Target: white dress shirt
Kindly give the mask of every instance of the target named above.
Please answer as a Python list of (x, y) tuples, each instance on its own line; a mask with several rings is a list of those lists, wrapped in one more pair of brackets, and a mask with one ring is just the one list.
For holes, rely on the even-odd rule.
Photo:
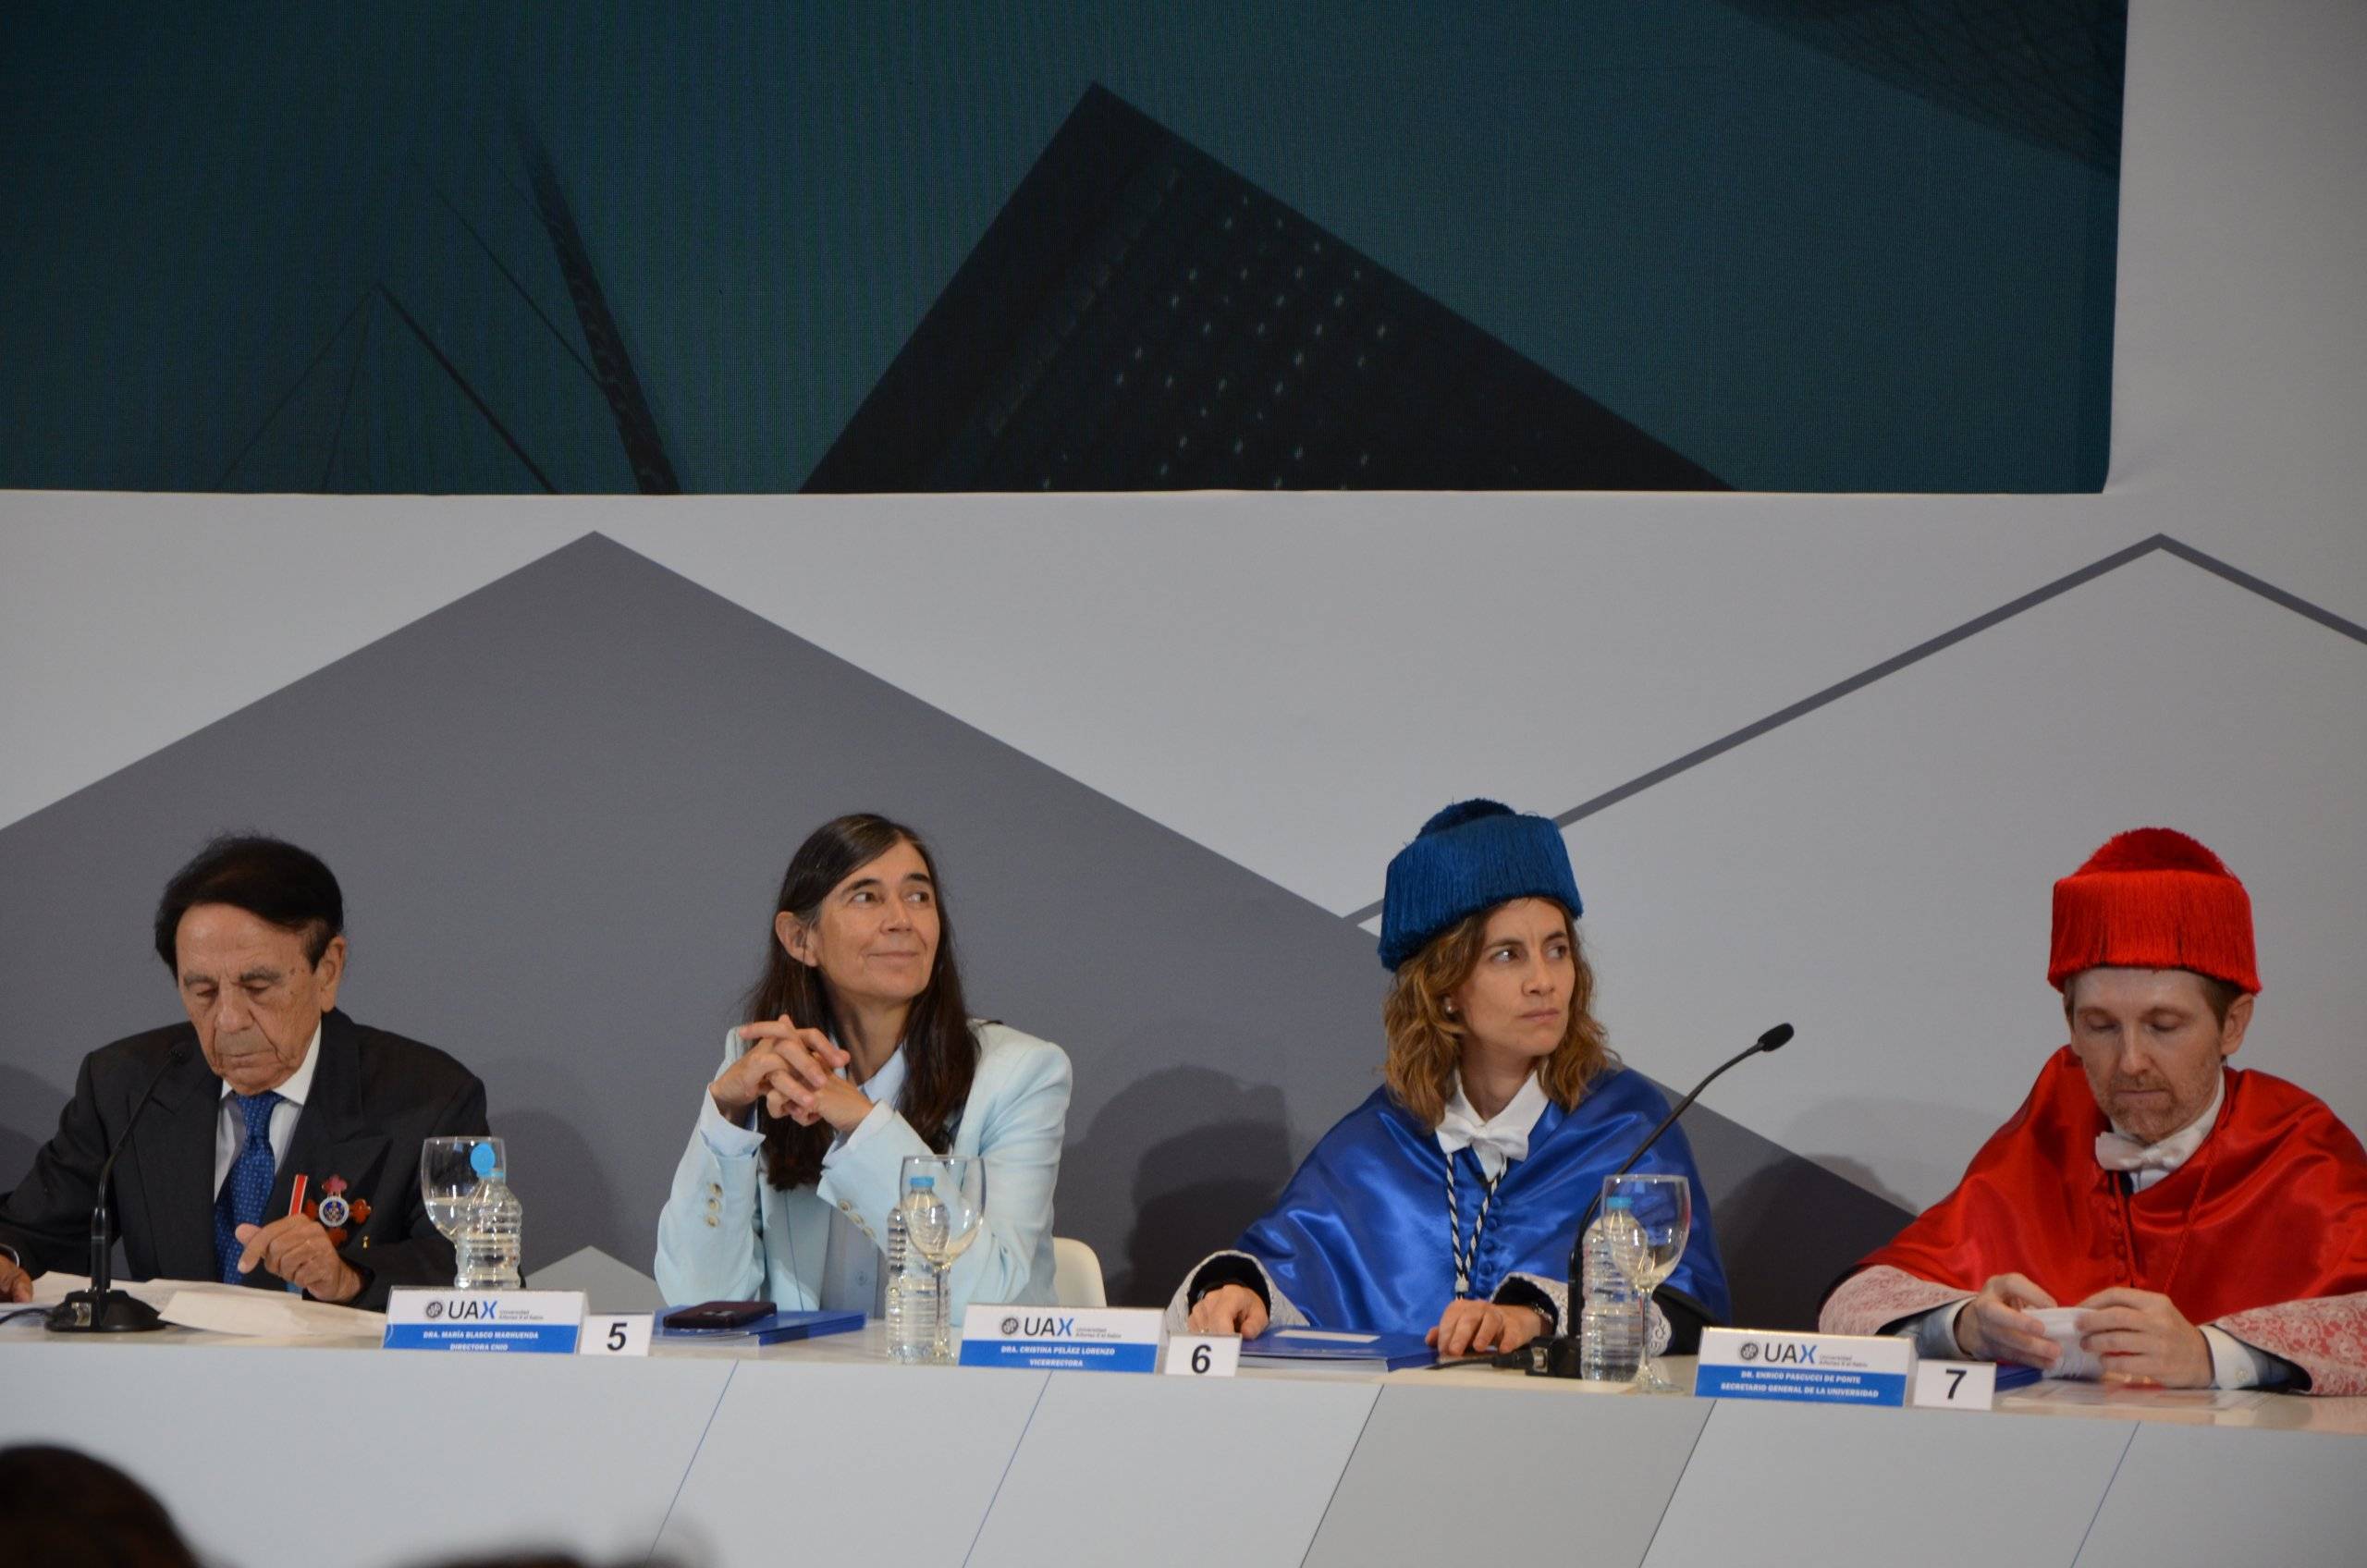
[[(276, 1088), (281, 1098), (271, 1110), (267, 1135), (276, 1171), (284, 1164), (297, 1122), (309, 1095), (318, 1064), (322, 1027), (317, 1023), (300, 1066), (288, 1080)], [(247, 1131), (244, 1114), (233, 1099), (234, 1092), (227, 1081), (222, 1084), (217, 1122), (213, 1192), (218, 1195), (246, 1140)], [(265, 1215), (264, 1223), (279, 1217)]]
[[(2191, 1158), (2213, 1130), (2224, 1101), (2225, 1075), (2223, 1071), (2207, 1109), (2185, 1127), (2148, 1145), (2116, 1123), (2097, 1140), (2098, 1161), (2106, 1169), (2121, 1170), (2128, 1176), (2132, 1191), (2141, 1193), (2172, 1174)], [(2270, 1380), (2275, 1364), (2224, 1329), (2208, 1324), (2199, 1326), (2209, 1348), (2215, 1389), (2250, 1389)], [(1919, 1355), (1935, 1359), (1958, 1359), (1964, 1354), (1956, 1334), (1957, 1317), (1969, 1302), (1957, 1302), (1929, 1310), (1911, 1322)]]
[(1461, 1148), (1471, 1146), (1486, 1176), (1493, 1182), (1511, 1163), (1527, 1157), (1528, 1141), (1535, 1125), (1550, 1103), (1536, 1073), (1531, 1072), (1510, 1101), (1494, 1116), (1481, 1121), (1466, 1095), (1457, 1073), (1453, 1097), (1447, 1104), (1434, 1135), (1450, 1160)]
[[(830, 1210), (828, 1243), (819, 1299), (824, 1310), (857, 1310), (877, 1317), (884, 1313), (883, 1244), (865, 1232), (845, 1211)], [(875, 1106), (852, 1133), (836, 1134), (822, 1162), (826, 1173), (848, 1152), (881, 1128), (897, 1108), (907, 1070), (900, 1047), (876, 1072), (858, 1088)], [(745, 1158), (762, 1147), (764, 1134), (727, 1120), (716, 1108), (711, 1096), (703, 1092), (698, 1125), (700, 1135), (720, 1158)]]

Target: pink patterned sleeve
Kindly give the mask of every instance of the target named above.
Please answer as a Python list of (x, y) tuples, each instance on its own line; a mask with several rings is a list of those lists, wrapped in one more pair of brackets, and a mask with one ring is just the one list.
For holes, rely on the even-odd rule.
[(1818, 1327), (1821, 1332), (1866, 1335), (1879, 1334), (1891, 1325), (1939, 1306), (1968, 1298), (1974, 1292), (1924, 1280), (1883, 1264), (1860, 1271), (1837, 1287), (1821, 1308)]
[(2334, 1396), (2367, 1394), (2367, 1292), (2289, 1302), (2237, 1313), (2215, 1320), (2214, 1325), (2245, 1342), (2300, 1366), (2311, 1377), (2311, 1394)]

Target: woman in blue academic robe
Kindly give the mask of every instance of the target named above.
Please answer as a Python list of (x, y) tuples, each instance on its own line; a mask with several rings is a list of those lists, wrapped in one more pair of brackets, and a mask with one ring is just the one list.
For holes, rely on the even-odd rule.
[[(1191, 1273), (1170, 1305), (1171, 1323), (1201, 1333), (1260, 1334), (1269, 1325), (1421, 1335), (1449, 1356), (1510, 1348), (1570, 1323), (1565, 1271), (1578, 1220), (1609, 1176), (1668, 1111), (1661, 1092), (1618, 1061), (1590, 1008), (1594, 982), (1575, 924), (1583, 908), (1564, 843), (1555, 824), (1488, 801), (1468, 801), (1441, 810), (1389, 865), (1380, 956), (1395, 976), (1384, 1006), (1385, 1084), (1322, 1137), (1269, 1215)], [(1684, 1174), (1694, 1187), (1691, 1239), (1677, 1268), (1655, 1293), (1650, 1318), (1654, 1353), (1692, 1351), (1703, 1325), (1725, 1322), (1730, 1303), (1705, 1195), (1682, 1129), (1672, 1126), (1633, 1169)]]

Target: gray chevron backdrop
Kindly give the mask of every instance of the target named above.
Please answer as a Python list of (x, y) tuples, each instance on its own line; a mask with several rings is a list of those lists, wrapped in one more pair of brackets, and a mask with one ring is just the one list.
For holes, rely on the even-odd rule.
[[(937, 844), (975, 1007), (1066, 1046), (1078, 1070), (1058, 1223), (1096, 1246), (1117, 1300), (1160, 1300), (1186, 1265), (1262, 1210), (1316, 1137), (1376, 1083), (1382, 975), (1372, 950), (1375, 905), (1330, 910), (608, 536), (589, 533), (0, 829), (0, 981), (12, 1008), (0, 1167), (21, 1170), (92, 1045), (172, 1016), (171, 989), (145, 947), (145, 916), (161, 877), (211, 831), (253, 825), (317, 848), (347, 883), (355, 959), (345, 1003), (360, 1018), (447, 1046), (484, 1075), (528, 1204), (530, 1268), (589, 1245), (645, 1268), (656, 1209), (727, 1024), (762, 955), (779, 865), (811, 825), (846, 809), (877, 809), (922, 826)], [(1940, 1191), (2053, 1042), (2033, 954), (2043, 951), (2045, 881), (2139, 804), (2226, 791), (2228, 830), (2258, 801), (2291, 825), (2337, 814), (2359, 770), (2367, 633), (2343, 618), (2171, 539), (2152, 538), (2053, 578), (1603, 790), (1565, 811), (1615, 1039), (1638, 1067), (1676, 1086), (1781, 1016), (1801, 1026), (1800, 1045), (1715, 1091), (1691, 1120), (1748, 1321), (1803, 1322), (1825, 1282)], [(2042, 788), (1994, 823), (1996, 708), (2019, 706), (2131, 761), (2139, 773)], [(745, 576), (824, 570), (853, 592), (877, 647), (938, 612), (828, 561), (818, 531), (778, 525), (736, 537)], [(2232, 691), (2188, 696), (2188, 718), (2239, 744), (2240, 765), (2185, 778), (2168, 796), (2143, 779), (2190, 742), (2162, 729), (2147, 692), (2182, 684), (2189, 663)], [(2273, 977), (2305, 962), (2278, 940), (2295, 888), (2260, 874), (2261, 851), (2203, 822), (2258, 888)], [(1995, 913), (1951, 958), (1917, 931), (1965, 918), (1923, 892), (1953, 874)], [(2261, 1056), (2355, 1108), (2357, 1063), (2277, 1045)], [(1269, 781), (1248, 789), (1277, 817), (1317, 824), (1332, 806)], [(918, 560), (925, 538), (879, 527), (843, 533), (840, 544)], [(2013, 820), (2060, 813), (2030, 856), (1996, 852)], [(2081, 648), (2117, 648), (2086, 676), (2033, 677)], [(1418, 816), (1360, 847), (1367, 885)], [(2256, 695), (2313, 693), (2320, 717), (2299, 723)], [(1952, 1058), (2027, 1022), (1968, 1078)], [(995, 615), (952, 631), (991, 644)], [(1982, 884), (1976, 867), (2004, 864), (2014, 885)], [(1061, 561), (1039, 536), (1025, 558)]]
[[(529, 1267), (591, 1244), (645, 1267), (656, 1212), (736, 1004), (762, 960), (780, 865), (810, 826), (845, 810), (874, 809), (925, 827), (937, 847), (975, 1008), (1063, 1043), (1078, 1075), (1059, 1207), (1061, 1228), (1098, 1248), (1116, 1300), (1162, 1300), (1184, 1268), (1262, 1212), (1316, 1135), (1374, 1086), (1381, 974), (1367, 933), (607, 539), (583, 538), (0, 832), (0, 951), (31, 1058), (18, 1064), (0, 1168), (21, 1170), (88, 1045), (157, 1022), (166, 987), (110, 981), (143, 975), (141, 920), (160, 875), (219, 826), (255, 823), (316, 849), (348, 886), (354, 962), (344, 1005), (360, 1019), (446, 1046), (484, 1075), (531, 1213)], [(1740, 1207), (1817, 1212), (1808, 1278), (1835, 1271), (1897, 1224), (1898, 1210), (1706, 1109), (1695, 1129), (1717, 1188)]]

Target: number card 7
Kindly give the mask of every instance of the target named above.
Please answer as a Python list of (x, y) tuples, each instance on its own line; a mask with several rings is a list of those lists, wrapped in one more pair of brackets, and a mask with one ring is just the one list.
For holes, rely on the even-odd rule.
[(1926, 1360), (1918, 1363), (1911, 1403), (1920, 1407), (1986, 1410), (1993, 1408), (1997, 1370), (1994, 1363)]

